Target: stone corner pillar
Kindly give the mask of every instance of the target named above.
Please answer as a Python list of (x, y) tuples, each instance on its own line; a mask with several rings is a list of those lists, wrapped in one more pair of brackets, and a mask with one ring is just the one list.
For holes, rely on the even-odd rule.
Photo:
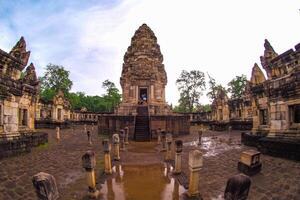
[(56, 139), (59, 140), (60, 140), (60, 127), (58, 125), (56, 128)]
[(175, 142), (176, 148), (175, 161), (175, 165), (174, 174), (180, 174), (181, 172), (181, 168), (182, 156), (183, 144), (182, 140), (176, 140)]
[(129, 128), (127, 127), (124, 128), (125, 132), (125, 144), (129, 144)]
[(189, 153), (189, 168), (190, 172), (189, 183), (189, 188), (187, 193), (189, 197), (200, 197), (199, 186), (199, 180), (200, 182), (199, 175), (200, 169), (202, 168), (203, 164), (202, 153), (198, 150), (194, 150), (190, 152)]
[(88, 196), (91, 198), (98, 198), (100, 194), (99, 190), (96, 189), (96, 184), (95, 171), (96, 161), (95, 154), (93, 151), (89, 150), (82, 156), (82, 167), (86, 170), (88, 189)]
[(120, 159), (120, 147), (119, 142), (120, 144), (120, 138), (118, 134), (113, 134), (112, 139), (113, 137), (114, 152), (114, 160), (115, 160), (119, 161)]
[(59, 195), (57, 187), (55, 178), (52, 175), (42, 172), (39, 173), (33, 176), (32, 181), (34, 187), (36, 192), (37, 198), (40, 200), (57, 200), (59, 197)]
[(167, 134), (166, 135), (166, 140), (165, 138), (166, 142), (166, 147), (167, 147), (166, 149), (165, 160), (168, 161), (172, 160), (172, 153), (171, 148), (172, 142), (173, 140), (172, 135), (173, 134), (169, 133)]
[(104, 154), (104, 170), (105, 174), (112, 174), (112, 166), (110, 153), (111, 147), (108, 139), (104, 139), (102, 142)]

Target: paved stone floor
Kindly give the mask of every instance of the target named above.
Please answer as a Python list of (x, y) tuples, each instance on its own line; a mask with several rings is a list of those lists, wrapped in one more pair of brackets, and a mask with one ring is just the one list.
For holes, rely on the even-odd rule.
[[(86, 192), (85, 173), (81, 166), (81, 157), (87, 149), (92, 149), (96, 152), (97, 160), (97, 166), (96, 175), (99, 181), (101, 169), (103, 166), (102, 160), (101, 139), (103, 139), (93, 132), (93, 145), (88, 147), (87, 136), (82, 132), (83, 127), (76, 127), (74, 134), (71, 130), (62, 130), (60, 143), (55, 140), (55, 130), (43, 130), (49, 133), (49, 144), (35, 148), (31, 153), (25, 154), (15, 157), (0, 160), (0, 200), (36, 199), (31, 180), (32, 176), (38, 172), (42, 171), (52, 174), (56, 179), (61, 198), (60, 199), (67, 200), (78, 199), (82, 200), (87, 199), (85, 196)], [(209, 131), (204, 133), (202, 147), (198, 146), (196, 141), (197, 135), (191, 134), (180, 138), (184, 141), (183, 162), (183, 171), (188, 175), (188, 151), (200, 148), (203, 153), (203, 165), (200, 176), (200, 191), (204, 199), (222, 199), (222, 195), (224, 191), (227, 179), (238, 173), (237, 164), (241, 152), (250, 148), (240, 144), (240, 132), (232, 132), (232, 143), (228, 142), (229, 138), (227, 133), (223, 132), (213, 132)], [(262, 159), (263, 167), (261, 173), (251, 177), (252, 183), (249, 195), (249, 199), (254, 200), (283, 199), (300, 199), (300, 163), (294, 161), (262, 155)], [(137, 143), (131, 142), (126, 151), (121, 153), (121, 165), (151, 165), (159, 163), (163, 163), (163, 153), (159, 152), (159, 148), (154, 142), (150, 143)], [(116, 195), (112, 195), (116, 199), (118, 199)], [(102, 186), (98, 184), (99, 189)]]

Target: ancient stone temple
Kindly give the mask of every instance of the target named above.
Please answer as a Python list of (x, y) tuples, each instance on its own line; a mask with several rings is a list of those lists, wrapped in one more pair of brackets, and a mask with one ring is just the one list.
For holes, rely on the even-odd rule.
[(171, 111), (165, 100), (165, 87), (167, 83), (167, 76), (164, 68), (162, 55), (156, 37), (151, 29), (146, 24), (142, 24), (136, 31), (124, 56), (124, 60), (120, 82), (122, 89), (122, 102), (115, 110), (115, 114), (106, 114), (99, 116), (99, 131), (103, 133), (113, 133), (125, 127), (129, 127), (130, 137), (136, 140), (144, 141), (154, 137), (157, 129), (161, 129), (174, 134), (185, 134), (189, 133), (189, 116), (186, 116), (173, 113)]
[(71, 107), (70, 103), (65, 97), (63, 92), (59, 91), (53, 98), (50, 102), (46, 102), (41, 99), (39, 99), (39, 100), (36, 107), (36, 126), (39, 128), (54, 128), (55, 126), (70, 120), (71, 111)]
[(163, 57), (160, 50), (160, 47), (157, 42), (157, 39), (152, 30), (144, 23), (135, 33), (131, 40), (131, 44), (128, 48), (124, 56), (124, 60), (121, 78), (120, 79), (120, 83), (122, 87), (123, 94), (122, 95), (122, 102), (117, 110), (117, 114), (126, 115), (136, 113), (137, 107), (140, 105), (148, 105), (150, 114), (167, 114), (171, 112), (165, 100), (165, 87), (167, 83), (167, 77), (163, 63)]
[(7, 52), (0, 49), (0, 135), (4, 134), (7, 136), (19, 135), (20, 133), (34, 131), (34, 126), (35, 108), (38, 98), (39, 83), (35, 71), (35, 66), (31, 63), (26, 69), (24, 73), (23, 71), (27, 64), (29, 58), (30, 52), (26, 50), (26, 43), (23, 37), (21, 38), (8, 54)]
[(300, 82), (299, 84), (300, 76), (300, 44), (295, 46), (295, 50), (291, 49), (278, 56), (267, 39), (264, 45), (265, 49), (264, 54), (261, 58), (261, 63), (267, 74), (267, 80), (263, 73), (256, 63), (252, 70), (251, 87), (253, 114), (253, 133), (258, 133), (267, 134), (270, 136), (277, 136), (275, 135), (294, 137), (299, 136), (300, 122)]

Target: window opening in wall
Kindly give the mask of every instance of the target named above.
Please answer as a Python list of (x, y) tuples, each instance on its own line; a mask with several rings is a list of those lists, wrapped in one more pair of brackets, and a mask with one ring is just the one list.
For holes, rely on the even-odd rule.
[(297, 105), (293, 105), (289, 106), (289, 113), (290, 119), (290, 123), (300, 123), (300, 104), (295, 104)]
[(263, 125), (267, 125), (268, 119), (268, 115), (267, 117), (268, 112), (267, 114), (267, 109), (262, 109), (259, 111), (260, 115), (260, 124)]

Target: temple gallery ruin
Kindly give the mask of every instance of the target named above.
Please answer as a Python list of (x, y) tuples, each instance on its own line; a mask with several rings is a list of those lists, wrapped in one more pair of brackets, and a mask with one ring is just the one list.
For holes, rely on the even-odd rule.
[(166, 87), (168, 81), (158, 40), (149, 26), (143, 24), (135, 32), (124, 56), (120, 80), (122, 91), (122, 99), (112, 112), (93, 112), (83, 107), (79, 110), (73, 109), (67, 95), (61, 90), (57, 91), (51, 100), (46, 101), (41, 98), (41, 88), (34, 64), (28, 62), (31, 52), (27, 50), (25, 40), (22, 36), (10, 52), (0, 51), (0, 199), (166, 199), (224, 199), (228, 200), (247, 199), (300, 199), (300, 162), (300, 62), (300, 44), (280, 55), (274, 50), (269, 41), (265, 40), (261, 59), (261, 67), (256, 62), (252, 68), (252, 74), (241, 97), (237, 98), (230, 97), (222, 90), (218, 91), (211, 105), (211, 111), (207, 111), (184, 113), (176, 112), (166, 102)]

